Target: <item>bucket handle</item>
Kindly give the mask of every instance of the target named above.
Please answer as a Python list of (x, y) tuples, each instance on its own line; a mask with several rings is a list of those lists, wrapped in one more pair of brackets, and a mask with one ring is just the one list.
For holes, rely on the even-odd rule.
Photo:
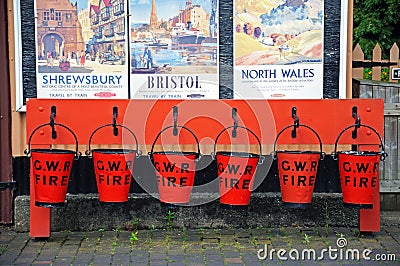
[(214, 150), (211, 154), (211, 156), (214, 160), (215, 159), (216, 153), (216, 146), (219, 138), (222, 134), (224, 132), (231, 128), (236, 128), (234, 129), (240, 128), (244, 129), (251, 133), (256, 139), (258, 141), (260, 154), (259, 160), (258, 164), (260, 165), (264, 163), (265, 158), (266, 157), (262, 156), (262, 147), (260, 139), (257, 136), (253, 131), (243, 126), (235, 125), (224, 128), (217, 136), (214, 145)]
[(381, 156), (380, 160), (383, 161), (385, 160), (388, 155), (385, 151), (384, 149), (384, 145), (381, 137), (377, 131), (375, 129), (368, 125), (362, 124), (355, 124), (348, 126), (340, 132), (335, 142), (334, 152), (332, 154), (333, 159), (336, 160), (337, 160), (337, 145), (340, 138), (343, 133), (349, 129), (355, 127), (365, 127), (373, 131), (377, 136), (378, 137), (381, 144), (381, 146), (380, 144), (382, 150), (381, 152)]
[(149, 155), (153, 154), (154, 148), (155, 145), (157, 140), (161, 135), (162, 133), (171, 128), (174, 130), (177, 128), (181, 128), (187, 130), (194, 138), (196, 142), (197, 146), (197, 152), (199, 157), (196, 159), (197, 161), (200, 159), (201, 155), (200, 150), (199, 141), (197, 137), (193, 131), (188, 128), (184, 126), (175, 125), (173, 126), (168, 126), (164, 128), (159, 132), (154, 140), (151, 148), (151, 152), (149, 152)]
[(104, 125), (103, 125), (94, 130), (90, 136), (88, 146), (88, 150), (84, 153), (89, 157), (91, 157), (92, 152), (91, 147), (91, 143), (92, 139), (96, 132), (103, 128), (111, 126), (115, 128), (118, 127), (120, 127), (127, 130), (134, 138), (136, 143), (136, 157), (140, 157), (141, 153), (142, 154), (140, 150), (138, 150), (138, 141), (136, 136), (132, 130), (125, 126), (120, 124), (106, 124)]
[[(312, 131), (316, 136), (319, 142), (320, 152), (320, 160), (322, 160), (325, 158), (325, 154), (322, 150), (322, 143), (321, 139), (319, 135), (314, 129), (309, 126), (302, 124), (298, 124), (297, 127), (299, 127), (301, 126), (306, 128)], [(274, 160), (277, 158), (276, 155), (276, 147), (277, 141), (280, 135), (286, 130), (294, 126), (295, 125), (289, 125), (284, 128), (278, 133), (276, 138), (274, 142), (274, 150), (271, 154)]]
[(31, 141), (33, 136), (36, 132), (38, 130), (43, 127), (48, 126), (52, 127), (52, 129), (54, 125), (62, 127), (68, 130), (73, 136), (75, 140), (75, 158), (73, 159), (78, 160), (81, 154), (78, 150), (78, 142), (76, 134), (68, 127), (62, 124), (57, 123), (53, 122), (55, 123), (46, 123), (41, 125), (34, 129), (29, 138), (28, 143), (28, 148), (24, 150), (24, 154), (28, 156), (31, 154)]

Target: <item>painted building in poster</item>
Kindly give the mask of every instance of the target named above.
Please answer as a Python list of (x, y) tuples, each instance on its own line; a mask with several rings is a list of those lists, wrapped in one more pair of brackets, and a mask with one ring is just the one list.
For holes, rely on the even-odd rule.
[(93, 32), (91, 28), (91, 23), (89, 13), (89, 9), (83, 9), (79, 11), (78, 18), (82, 28), (82, 36), (85, 44), (89, 43), (90, 41), (93, 37)]
[(126, 30), (125, 27), (125, 7), (124, 0), (100, 0), (95, 4), (91, 4), (89, 14), (91, 23), (91, 27), (94, 37), (92, 42), (95, 52), (112, 52), (120, 55), (125, 53)]
[[(206, 35), (209, 35), (210, 31), (209, 30), (209, 15), (204, 9), (201, 5), (195, 5), (190, 1), (186, 1), (185, 6), (179, 10), (179, 14), (170, 21), (171, 27), (177, 27), (182, 25), (185, 27), (189, 27), (200, 31)], [(215, 37), (217, 36), (212, 36)]]
[(152, 6), (150, 18), (150, 28), (154, 29), (158, 27), (159, 27), (158, 20), (157, 12), (156, 7), (156, 1), (154, 0), (152, 0)]
[(85, 49), (85, 44), (82, 35), (82, 28), (78, 18), (78, 11), (76, 3), (72, 4), (67, 0), (36, 0), (37, 20), (37, 49), (39, 58), (45, 58), (47, 52), (50, 52), (57, 56), (63, 56), (74, 51), (80, 51)]

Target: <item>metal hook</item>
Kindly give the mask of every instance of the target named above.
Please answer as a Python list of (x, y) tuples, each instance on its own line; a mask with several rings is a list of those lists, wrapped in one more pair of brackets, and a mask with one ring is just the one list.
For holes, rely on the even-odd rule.
[(56, 106), (52, 106), (51, 108), (50, 121), (50, 125), (52, 129), (52, 139), (56, 139), (57, 137), (57, 132), (55, 130), (55, 123), (54, 119), (56, 116)]
[(177, 122), (178, 116), (178, 108), (179, 107), (175, 106), (173, 108), (173, 117), (174, 121), (173, 134), (175, 136), (179, 135), (178, 134)]
[(353, 106), (352, 109), (352, 116), (355, 120), (355, 126), (353, 131), (352, 132), (352, 138), (355, 139), (357, 138), (357, 129), (360, 128), (361, 124), (361, 120), (358, 114), (358, 110), (356, 106)]
[(232, 117), (234, 121), (234, 123), (232, 133), (232, 137), (235, 138), (236, 138), (237, 134), (238, 121), (237, 114), (237, 110), (236, 108), (232, 108)]
[(299, 121), (299, 117), (297, 115), (297, 109), (296, 107), (292, 107), (292, 117), (294, 120), (292, 134), (292, 138), (296, 138), (297, 136), (297, 131), (296, 131), (300, 124)]
[(113, 132), (114, 136), (118, 136), (118, 129), (116, 120), (118, 116), (118, 108), (119, 107), (115, 106), (113, 108), (112, 125), (113, 123)]

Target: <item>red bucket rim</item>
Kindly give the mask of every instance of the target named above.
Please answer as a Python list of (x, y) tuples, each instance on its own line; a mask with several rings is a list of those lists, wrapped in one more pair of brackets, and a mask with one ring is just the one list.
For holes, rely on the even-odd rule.
[(160, 155), (186, 155), (184, 156), (190, 155), (194, 155), (199, 156), (199, 153), (195, 152), (190, 152), (174, 151), (160, 151), (156, 152), (152, 152), (151, 155), (155, 154)]
[(38, 153), (48, 153), (65, 154), (75, 154), (75, 151), (59, 149), (31, 149), (31, 153), (35, 152)]
[(129, 149), (92, 149), (92, 153), (96, 153), (95, 152), (103, 154), (126, 154), (130, 153), (137, 152), (137, 150)]
[(296, 154), (321, 154), (321, 152), (319, 151), (308, 151), (292, 150), (283, 150), (279, 151), (276, 151), (277, 154), (281, 153)]
[(216, 156), (220, 155), (225, 156), (246, 158), (259, 158), (260, 156), (260, 154), (250, 153), (244, 152), (240, 152), (222, 151), (218, 151), (216, 154)]
[(379, 155), (379, 157), (382, 153), (383, 152), (371, 151), (340, 151), (342, 152), (337, 152), (340, 156), (340, 154), (344, 155), (348, 155), (365, 156), (375, 156)]

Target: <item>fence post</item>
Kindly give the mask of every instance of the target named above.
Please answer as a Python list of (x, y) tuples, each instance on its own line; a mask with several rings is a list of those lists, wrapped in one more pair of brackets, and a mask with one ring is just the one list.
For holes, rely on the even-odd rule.
[[(372, 61), (375, 62), (381, 62), (382, 60), (382, 51), (378, 43), (377, 43), (374, 48), (373, 50)], [(381, 71), (382, 67), (380, 66), (375, 66), (377, 67), (372, 67), (372, 80), (375, 80), (380, 81), (381, 79)]]
[(400, 63), (399, 56), (399, 48), (395, 42), (390, 50), (390, 62), (397, 62), (397, 66), (390, 66), (389, 77), (389, 81), (392, 82), (397, 82), (397, 80), (393, 80), (392, 77), (392, 69), (395, 67), (399, 67)]
[[(364, 53), (361, 48), (359, 44), (356, 44), (356, 45), (353, 51), (353, 56), (352, 54), (353, 61), (364, 61)], [(358, 79), (363, 79), (363, 74), (364, 68), (352, 68), (352, 77)]]

